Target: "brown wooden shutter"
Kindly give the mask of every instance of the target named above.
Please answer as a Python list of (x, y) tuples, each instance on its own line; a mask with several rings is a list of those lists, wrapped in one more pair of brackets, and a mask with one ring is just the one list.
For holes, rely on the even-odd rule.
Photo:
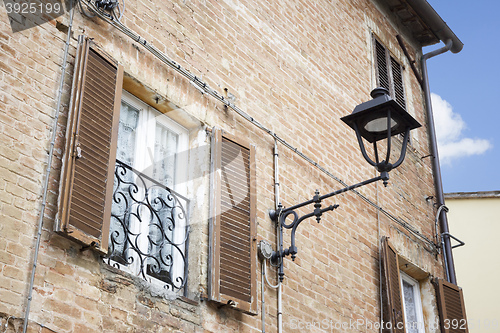
[(59, 201), (58, 223), (55, 230), (85, 245), (89, 245), (102, 253), (107, 253), (116, 152), (119, 115), (123, 77), (123, 67), (98, 49), (90, 39), (80, 36), (76, 56), (73, 83), (66, 135), (65, 153), (63, 163)]
[(435, 279), (436, 293), (438, 301), (438, 306), (440, 317), (441, 332), (446, 333), (467, 333), (468, 329), (465, 308), (462, 289), (457, 286), (442, 279)]
[(391, 56), (390, 58), (391, 62), (391, 70), (393, 85), (394, 98), (399, 105), (406, 109), (405, 95), (404, 91), (403, 78), (402, 73), (403, 69), (400, 63), (396, 59)]
[(389, 50), (379, 41), (374, 36), (374, 51), (376, 66), (376, 71), (377, 85), (381, 87), (386, 88), (389, 92), (391, 97), (401, 106), (406, 109), (405, 97), (403, 79), (403, 67), (392, 55), (391, 57)]
[(387, 51), (385, 47), (376, 39), (374, 39), (375, 44), (375, 48), (376, 68), (377, 82), (378, 86), (385, 88), (389, 91), (391, 91), (390, 82), (389, 68), (387, 58)]
[(384, 310), (384, 322), (391, 323), (392, 330), (389, 332), (400, 333), (405, 333), (405, 327), (401, 286), (401, 282), (397, 251), (392, 246), (389, 242), (387, 237), (383, 237), (382, 242), (382, 249), (383, 281), (385, 289), (384, 299), (385, 303)]
[(209, 296), (210, 300), (229, 305), (250, 314), (257, 314), (256, 261), (256, 219), (255, 168), (255, 152), (254, 147), (231, 136), (224, 134), (218, 129), (214, 129), (212, 133), (211, 170), (211, 191), (210, 247), (209, 268), (210, 272), (209, 285)]

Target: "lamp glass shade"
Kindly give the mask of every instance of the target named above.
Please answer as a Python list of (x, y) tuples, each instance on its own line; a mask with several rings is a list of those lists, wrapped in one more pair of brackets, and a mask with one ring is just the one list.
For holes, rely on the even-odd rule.
[[(387, 123), (387, 117), (382, 117), (371, 120), (364, 125), (364, 129), (369, 132), (372, 133), (387, 133), (388, 128)], [(391, 130), (396, 128), (398, 124), (392, 117), (390, 121)]]

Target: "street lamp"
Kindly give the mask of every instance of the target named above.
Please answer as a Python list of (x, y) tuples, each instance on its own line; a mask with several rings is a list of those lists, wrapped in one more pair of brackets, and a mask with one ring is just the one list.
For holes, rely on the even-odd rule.
[[(384, 88), (376, 88), (370, 93), (373, 99), (356, 106), (353, 113), (340, 119), (355, 130), (357, 138), (362, 154), (366, 161), (380, 172), (379, 176), (321, 196), (320, 197), (318, 189), (311, 200), (286, 208), (279, 204), (277, 209), (269, 212), (270, 218), (279, 223), (280, 231), (278, 250), (272, 253), (271, 260), (279, 264), (279, 280), (284, 281), (283, 257), (290, 255), (293, 261), (297, 253), (297, 248), (295, 244), (295, 235), (298, 225), (304, 220), (314, 216), (319, 223), (324, 212), (336, 209), (338, 205), (331, 205), (325, 208), (321, 208), (322, 200), (380, 180), (386, 185), (389, 179), (389, 171), (401, 165), (405, 157), (410, 130), (422, 126), (396, 102), (389, 95), (388, 91)], [(399, 134), (404, 134), (401, 152), (398, 160), (394, 163), (390, 163), (391, 145), (391, 137)], [(380, 161), (378, 151), (377, 142), (385, 139), (387, 140), (386, 155), (385, 159)], [(289, 248), (283, 249), (283, 228), (291, 229), (291, 244)], [(363, 138), (374, 145), (374, 161), (369, 157), (364, 146)], [(299, 217), (296, 210), (313, 203), (315, 208), (312, 212)], [(291, 215), (291, 223), (286, 222)]]

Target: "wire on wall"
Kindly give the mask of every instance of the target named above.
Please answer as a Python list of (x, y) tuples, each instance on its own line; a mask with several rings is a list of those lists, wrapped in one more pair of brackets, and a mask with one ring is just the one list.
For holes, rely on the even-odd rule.
[[(118, 20), (114, 18), (115, 14), (109, 14), (96, 7), (93, 0), (86, 0), (85, 4), (89, 10), (93, 12), (102, 19), (141, 45), (155, 56), (161, 61), (172, 68), (180, 74), (188, 79), (193, 86), (202, 93), (209, 95), (219, 101), (245, 119), (274, 138), (274, 139), (331, 178), (344, 186), (349, 185), (340, 179), (303, 153), (272, 131), (263, 125), (228, 99), (223, 96), (209, 86), (199, 78), (185, 69), (176, 62), (160, 51), (145, 39), (133, 31)], [(435, 253), (437, 250), (437, 245), (407, 222), (395, 216), (361, 193), (356, 190), (350, 190), (353, 192), (374, 208), (408, 231), (423, 242), (428, 244)], [(79, 0), (80, 3), (85, 0)]]

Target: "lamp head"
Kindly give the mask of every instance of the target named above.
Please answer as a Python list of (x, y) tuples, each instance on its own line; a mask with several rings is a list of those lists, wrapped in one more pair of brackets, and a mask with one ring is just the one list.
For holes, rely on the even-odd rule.
[[(350, 115), (341, 118), (345, 123), (356, 131), (364, 138), (371, 143), (387, 138), (389, 134), (393, 136), (421, 126), (413, 117), (409, 114), (394, 100), (390, 97), (387, 89), (383, 88), (376, 88), (371, 92), (372, 100), (359, 104)], [(390, 126), (390, 133), (387, 132)], [(388, 123), (388, 117), (390, 117), (390, 121)]]

